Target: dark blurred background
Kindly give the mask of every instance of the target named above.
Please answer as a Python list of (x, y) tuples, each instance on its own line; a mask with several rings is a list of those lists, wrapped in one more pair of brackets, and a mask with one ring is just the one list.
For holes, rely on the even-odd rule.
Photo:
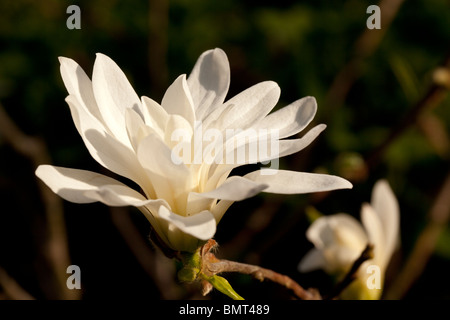
[[(159, 102), (168, 85), (180, 74), (190, 72), (198, 56), (205, 50), (220, 47), (227, 53), (231, 67), (231, 84), (229, 97), (260, 81), (273, 80), (280, 85), (282, 92), (278, 108), (305, 96), (316, 96), (319, 108), (313, 124), (325, 123), (328, 127), (311, 146), (299, 153), (282, 159), (281, 168), (300, 171), (325, 172), (345, 177), (354, 183), (353, 190), (318, 194), (285, 196), (264, 194), (233, 205), (220, 223), (215, 239), (221, 244), (217, 255), (227, 259), (256, 264), (288, 275), (306, 287), (315, 287), (325, 294), (333, 287), (332, 279), (320, 271), (304, 274), (297, 272), (297, 264), (311, 247), (305, 236), (312, 211), (317, 210), (325, 215), (346, 212), (358, 218), (361, 204), (370, 200), (371, 189), (377, 179), (387, 179), (399, 200), (401, 211), (401, 246), (394, 256), (387, 275), (384, 297), (390, 299), (450, 299), (450, 187), (449, 168), (450, 100), (447, 95), (449, 87), (450, 2), (445, 0), (386, 0), (379, 3), (363, 0), (334, 1), (322, 0), (289, 1), (127, 0), (65, 1), (0, 0), (0, 202), (0, 298), (9, 299), (157, 299), (202, 298), (195, 287), (177, 282), (175, 263), (153, 248), (148, 239), (150, 225), (138, 210), (131, 208), (110, 208), (101, 204), (80, 205), (64, 202), (39, 183), (34, 174), (37, 165), (44, 163), (108, 173), (90, 157), (77, 132), (64, 99), (67, 94), (59, 73), (58, 55), (73, 58), (90, 76), (97, 51), (107, 54), (124, 70), (139, 96), (146, 95)], [(266, 298), (279, 299), (290, 298), (288, 292), (276, 285), (233, 274), (226, 276), (237, 292), (248, 299)], [(69, 291), (65, 286), (66, 269), (71, 263), (80, 266), (82, 289)], [(381, 30), (366, 29), (367, 7), (377, 3), (381, 9)], [(81, 8), (81, 30), (66, 28), (67, 7), (74, 4)], [(205, 298), (227, 299), (216, 291)]]

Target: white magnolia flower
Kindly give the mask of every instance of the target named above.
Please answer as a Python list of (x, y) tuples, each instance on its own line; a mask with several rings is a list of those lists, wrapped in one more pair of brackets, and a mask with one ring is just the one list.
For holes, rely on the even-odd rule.
[[(309, 97), (301, 99), (276, 112), (269, 114), (279, 99), (280, 89), (275, 82), (267, 81), (255, 85), (226, 101), (230, 78), (229, 62), (226, 55), (220, 48), (202, 53), (188, 78), (184, 75), (179, 76), (167, 90), (160, 104), (145, 96), (139, 99), (123, 72), (110, 58), (102, 54), (97, 54), (91, 81), (79, 65), (71, 59), (60, 58), (62, 79), (70, 95), (66, 98), (76, 127), (92, 157), (105, 168), (136, 183), (142, 189), (138, 191), (114, 179), (94, 172), (44, 165), (39, 166), (36, 173), (53, 191), (68, 201), (79, 203), (89, 203), (99, 201), (110, 206), (134, 206), (139, 208), (148, 219), (162, 241), (175, 251), (193, 251), (203, 242), (214, 236), (217, 225), (225, 212), (233, 202), (249, 198), (262, 191), (266, 192), (290, 194), (322, 191), (352, 187), (348, 181), (334, 176), (269, 169), (255, 171), (243, 176), (229, 176), (232, 169), (243, 164), (267, 161), (303, 150), (326, 126), (319, 124), (299, 139), (283, 139), (298, 133), (306, 127), (314, 117), (317, 106), (314, 98)], [(218, 161), (236, 151), (245, 149), (251, 143), (268, 140), (268, 129), (277, 134), (277, 153), (268, 155), (252, 154), (246, 155), (243, 162), (233, 163)], [(198, 136), (209, 129), (213, 129), (227, 137), (227, 141), (208, 138), (211, 142), (198, 149)], [(193, 161), (204, 153), (211, 154), (211, 144), (217, 155), (214, 161)], [(181, 142), (174, 137), (181, 131), (184, 135)], [(193, 153), (187, 157), (182, 153), (193, 148)]]
[(372, 299), (378, 299), (381, 293), (381, 288), (372, 288), (367, 285), (368, 277), (373, 273), (369, 266), (377, 266), (380, 271), (380, 282), (383, 283), (384, 273), (399, 240), (399, 207), (395, 196), (386, 181), (380, 180), (374, 185), (370, 204), (364, 203), (361, 210), (361, 218), (362, 224), (352, 216), (342, 213), (329, 216), (323, 216), (314, 221), (305, 234), (315, 247), (308, 252), (299, 264), (299, 271), (306, 272), (318, 269), (322, 269), (330, 274), (343, 275), (348, 272), (355, 261), (360, 255), (369, 242), (374, 246), (373, 258), (364, 262), (358, 270), (358, 278), (349, 289), (354, 289), (349, 297), (356, 297)]

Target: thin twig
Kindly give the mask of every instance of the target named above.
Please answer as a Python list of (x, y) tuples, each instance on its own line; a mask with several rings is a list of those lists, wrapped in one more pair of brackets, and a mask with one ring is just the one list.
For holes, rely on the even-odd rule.
[(285, 275), (276, 272), (272, 270), (253, 265), (231, 261), (230, 260), (218, 259), (211, 251), (215, 246), (215, 240), (210, 240), (204, 247), (202, 255), (202, 271), (207, 274), (214, 275), (226, 272), (236, 272), (253, 276), (255, 278), (261, 281), (268, 280), (279, 284), (287, 289), (292, 291), (299, 299), (306, 300), (319, 300), (321, 298), (318, 292), (314, 290), (307, 290), (300, 286), (296, 281)]
[(22, 288), (14, 279), (9, 276), (5, 270), (1, 267), (0, 268), (0, 286), (1, 286), (8, 297), (15, 300), (34, 300), (35, 298)]
[[(49, 260), (58, 284), (58, 298), (67, 299), (79, 299), (79, 290), (68, 290), (66, 283), (67, 277), (66, 270), (70, 263), (70, 259), (68, 251), (67, 237), (64, 219), (63, 204), (61, 199), (56, 195), (40, 181), (37, 182), (39, 188), (45, 209), (47, 225), (48, 225), (49, 236), (46, 243), (46, 258)], [(29, 159), (35, 167), (43, 163), (51, 163), (50, 158), (45, 144), (42, 139), (25, 135), (9, 116), (0, 103), (0, 134), (11, 147), (18, 153)]]
[[(393, 127), (389, 134), (381, 144), (371, 153), (366, 157), (366, 163), (368, 167), (372, 168), (377, 164), (381, 157), (394, 140), (398, 138), (402, 133), (412, 125), (415, 124), (419, 116), (426, 110), (430, 110), (440, 104), (444, 99), (448, 93), (448, 88), (441, 84), (437, 83), (433, 83), (423, 97), (414, 105), (397, 125)], [(445, 68), (450, 67), (450, 53), (448, 53), (441, 66)]]
[(376, 49), (378, 47), (401, 6), (404, 0), (381, 0), (378, 5), (380, 7), (381, 15), (381, 29), (365, 29), (355, 43), (354, 50), (354, 56), (340, 71), (336, 76), (327, 94), (325, 101), (325, 105), (329, 107), (339, 107), (345, 100), (348, 93), (355, 82), (361, 74), (361, 70), (365, 59), (367, 59)]

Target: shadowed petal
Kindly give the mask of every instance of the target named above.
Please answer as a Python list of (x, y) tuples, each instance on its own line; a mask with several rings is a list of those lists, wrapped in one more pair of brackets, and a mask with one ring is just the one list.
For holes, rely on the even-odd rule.
[(145, 169), (146, 175), (155, 187), (156, 196), (166, 200), (174, 211), (180, 214), (185, 214), (187, 196), (192, 188), (192, 173), (160, 138), (154, 134), (150, 134), (142, 140), (138, 147), (137, 154), (140, 164)]
[(205, 119), (213, 110), (224, 102), (229, 87), (230, 79), (230, 71), (228, 59), (224, 51), (217, 48), (215, 49), (204, 52), (198, 59), (194, 67), (187, 80), (187, 82), (193, 101), (195, 109), (196, 117), (199, 120)]
[(95, 118), (104, 126), (103, 118), (97, 105), (94, 95), (91, 81), (84, 71), (74, 60), (63, 57), (59, 57), (60, 65), (60, 70), (63, 81), (69, 94), (74, 96), (84, 110)]
[(194, 127), (194, 123), (196, 118), (194, 108), (194, 104), (186, 82), (186, 75), (182, 75), (177, 78), (167, 90), (162, 100), (161, 105), (168, 114), (173, 114), (180, 115), (188, 121), (192, 128)]
[(325, 269), (327, 265), (327, 261), (323, 255), (322, 251), (319, 250), (314, 248), (307, 252), (299, 264), (298, 263), (298, 268), (299, 272), (305, 273), (319, 269)]
[(169, 115), (165, 109), (159, 104), (153, 100), (143, 95), (142, 99), (142, 104), (144, 112), (144, 119), (146, 124), (151, 127), (157, 132), (160, 137), (164, 137), (164, 133), (167, 122), (169, 118)]
[(207, 240), (211, 238), (214, 234), (216, 229), (216, 225), (215, 220), (212, 214), (208, 211), (204, 211), (192, 216), (188, 217), (184, 217), (174, 213), (169, 210), (165, 207), (161, 206), (158, 213), (159, 217), (173, 224), (182, 231), (193, 236), (198, 238), (202, 240)]
[(106, 168), (122, 176), (129, 178), (138, 184), (147, 192), (149, 197), (155, 197), (152, 193), (153, 188), (150, 180), (146, 178), (144, 169), (140, 164), (134, 151), (127, 146), (124, 145), (115, 138), (106, 133), (102, 134), (94, 130), (88, 130), (86, 133), (86, 138), (90, 144), (94, 146), (93, 155), (94, 159), (98, 159), (99, 163), (104, 164)]

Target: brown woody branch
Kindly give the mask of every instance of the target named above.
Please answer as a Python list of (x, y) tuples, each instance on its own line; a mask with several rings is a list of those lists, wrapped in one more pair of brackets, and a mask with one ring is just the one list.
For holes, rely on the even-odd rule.
[[(46, 244), (46, 257), (49, 261), (57, 281), (58, 287), (57, 298), (64, 299), (79, 299), (79, 290), (68, 290), (66, 283), (67, 276), (66, 271), (67, 267), (71, 264), (68, 250), (66, 228), (65, 229), (63, 206), (62, 199), (56, 195), (40, 181), (38, 181), (39, 190), (44, 204), (49, 234)], [(7, 143), (18, 153), (29, 159), (35, 168), (42, 163), (51, 163), (50, 158), (44, 140), (24, 134), (21, 130), (9, 116), (0, 103), (0, 134)]]
[(218, 244), (212, 239), (202, 247), (202, 272), (205, 274), (210, 276), (225, 272), (236, 272), (253, 276), (255, 278), (261, 281), (269, 280), (282, 286), (289, 290), (300, 299), (305, 300), (320, 300), (321, 298), (317, 290), (310, 289), (306, 290), (295, 281), (287, 276), (276, 272), (272, 270), (253, 265), (226, 260), (219, 259), (211, 252)]

